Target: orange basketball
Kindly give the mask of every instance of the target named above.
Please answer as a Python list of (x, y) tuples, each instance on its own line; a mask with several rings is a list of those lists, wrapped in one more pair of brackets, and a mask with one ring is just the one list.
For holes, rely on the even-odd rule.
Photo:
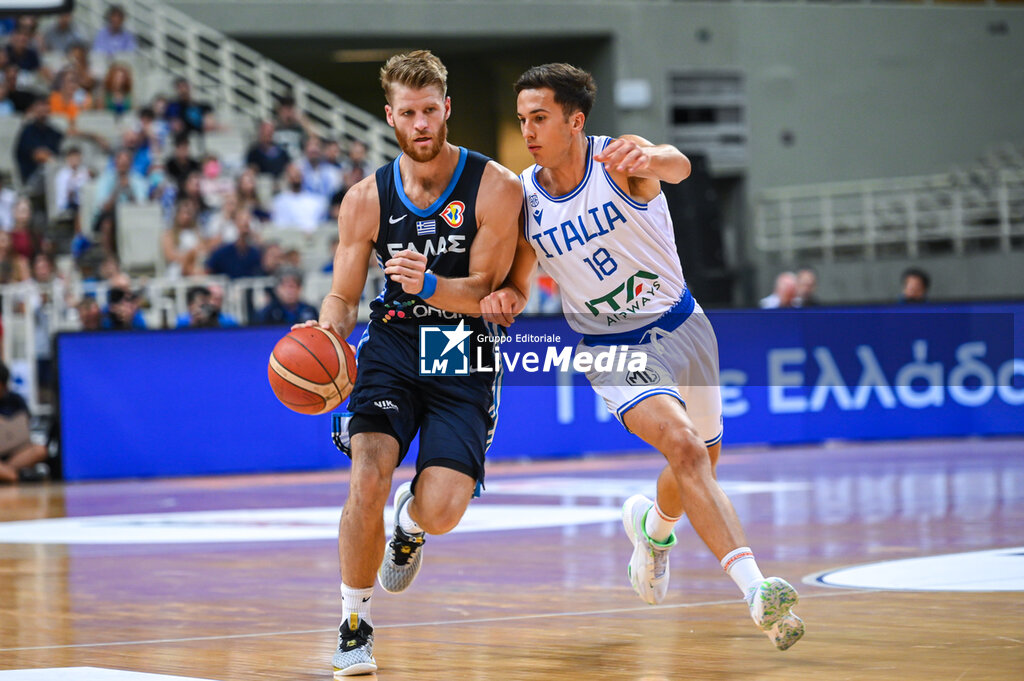
[(275, 345), (269, 360), (268, 371), (269, 382), (277, 398), (286, 406), (296, 412), (312, 415), (324, 414), (337, 408), (347, 399), (353, 388), (357, 372), (355, 357), (350, 346), (333, 332), (317, 326), (293, 329)]

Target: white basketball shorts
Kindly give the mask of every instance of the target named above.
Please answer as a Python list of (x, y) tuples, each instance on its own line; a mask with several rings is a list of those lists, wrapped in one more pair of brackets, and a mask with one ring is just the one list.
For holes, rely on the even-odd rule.
[[(721, 441), (723, 432), (717, 339), (713, 329), (702, 309), (697, 304), (691, 315), (673, 331), (665, 331), (656, 327), (646, 332), (644, 342), (626, 346), (626, 353), (644, 352), (647, 356), (646, 371), (588, 371), (587, 376), (596, 392), (603, 398), (608, 409), (625, 425), (624, 415), (650, 397), (661, 394), (672, 395), (683, 404), (699, 435), (708, 447)], [(581, 342), (576, 352), (599, 352), (603, 348)]]

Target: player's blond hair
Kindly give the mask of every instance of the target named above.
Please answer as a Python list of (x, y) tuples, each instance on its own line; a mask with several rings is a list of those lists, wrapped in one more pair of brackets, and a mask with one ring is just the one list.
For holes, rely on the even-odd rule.
[(443, 97), (447, 92), (447, 69), (440, 60), (428, 50), (418, 50), (407, 53), (392, 56), (380, 70), (380, 78), (386, 97), (390, 103), (393, 85), (399, 85), (414, 89), (421, 89), (431, 86), (438, 86)]

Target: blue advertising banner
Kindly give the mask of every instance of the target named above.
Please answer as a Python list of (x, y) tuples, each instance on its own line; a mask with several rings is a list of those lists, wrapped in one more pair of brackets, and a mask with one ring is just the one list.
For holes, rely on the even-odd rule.
[[(719, 341), (725, 444), (818, 442), (829, 439), (878, 439), (1024, 433), (1024, 339), (1020, 333), (1024, 304), (890, 307), (779, 311), (713, 311), (708, 314)], [(330, 441), (330, 417), (294, 414), (279, 403), (267, 384), (266, 365), (271, 350), (286, 328), (257, 328), (63, 334), (58, 339), (59, 392), (64, 473), (71, 480), (337, 468), (348, 463)], [(521, 318), (500, 345), (504, 371), (498, 426), (488, 460), (554, 457), (645, 448), (644, 443), (624, 430), (579, 372), (578, 336), (559, 318)], [(612, 346), (603, 361), (621, 368), (631, 359), (623, 346)], [(414, 462), (415, 446), (405, 462)]]
[(721, 380), (727, 441), (747, 443), (815, 442), (830, 439), (870, 439), (1023, 433), (1024, 427), (1020, 406), (1024, 403), (1024, 338), (1015, 337), (1016, 321), (1024, 320), (1024, 308), (1017, 306), (904, 309), (889, 308), (762, 313), (724, 313), (712, 316), (722, 348)]

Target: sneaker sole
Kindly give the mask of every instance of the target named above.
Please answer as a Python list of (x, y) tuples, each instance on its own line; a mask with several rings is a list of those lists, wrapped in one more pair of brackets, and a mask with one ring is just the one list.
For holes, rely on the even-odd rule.
[(786, 581), (774, 578), (765, 581), (770, 582), (770, 586), (761, 592), (761, 602), (765, 604), (763, 621), (758, 625), (768, 636), (779, 650), (786, 650), (796, 643), (806, 633), (803, 621), (790, 610), (799, 602), (799, 596), (795, 589)]
[(343, 677), (366, 674), (370, 674), (376, 672), (378, 668), (376, 664), (372, 663), (358, 663), (343, 669), (339, 669), (335, 668), (333, 676), (335, 680)]
[(778, 650), (783, 651), (788, 649), (802, 638), (805, 632), (804, 623), (799, 617), (792, 613), (780, 619), (772, 628), (769, 634), (772, 641)]

